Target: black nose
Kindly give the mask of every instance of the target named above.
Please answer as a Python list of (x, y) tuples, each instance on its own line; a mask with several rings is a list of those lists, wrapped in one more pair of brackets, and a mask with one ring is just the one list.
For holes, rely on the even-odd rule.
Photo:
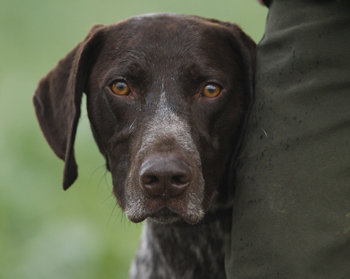
[(150, 156), (144, 161), (140, 169), (140, 179), (141, 185), (148, 195), (152, 197), (177, 197), (184, 193), (191, 183), (192, 173), (190, 166), (176, 154), (172, 153), (158, 153)]

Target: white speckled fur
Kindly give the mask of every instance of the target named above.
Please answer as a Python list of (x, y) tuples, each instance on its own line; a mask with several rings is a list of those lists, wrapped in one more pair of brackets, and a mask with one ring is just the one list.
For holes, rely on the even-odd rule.
[[(192, 169), (193, 173), (193, 183), (186, 195), (182, 200), (182, 206), (186, 207), (184, 211), (184, 217), (194, 223), (198, 220), (202, 219), (204, 215), (204, 210), (202, 204), (204, 197), (204, 179), (202, 173), (200, 156), (195, 144), (191, 136), (189, 125), (173, 112), (171, 108), (167, 105), (166, 94), (164, 91), (160, 97), (154, 117), (148, 124), (141, 141), (141, 146), (135, 157), (135, 162), (140, 162), (150, 150), (154, 150), (154, 146), (164, 146), (161, 144), (167, 140), (174, 142), (169, 148), (177, 148), (178, 151), (187, 155), (185, 156), (192, 159), (191, 164), (196, 167)], [(145, 213), (145, 204), (148, 199), (141, 191), (135, 191), (132, 185), (140, 183), (135, 177), (136, 175), (132, 166), (126, 182), (126, 199), (129, 201), (125, 208), (125, 214), (130, 220), (137, 219)]]

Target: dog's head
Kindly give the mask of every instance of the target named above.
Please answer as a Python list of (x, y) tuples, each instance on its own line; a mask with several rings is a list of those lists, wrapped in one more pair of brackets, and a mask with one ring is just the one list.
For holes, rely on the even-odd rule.
[(44, 134), (53, 150), (65, 163), (63, 187), (67, 189), (77, 178), (77, 170), (73, 145), (79, 117), (82, 92), (87, 95), (87, 109), (94, 137), (113, 179), (113, 190), (119, 204), (131, 221), (138, 222), (150, 217), (157, 221), (169, 223), (181, 219), (191, 224), (198, 223), (213, 206), (231, 199), (233, 192), (232, 182), (237, 155), (247, 117), (253, 98), (254, 42), (235, 25), (193, 16), (166, 14), (138, 16), (109, 26), (98, 25), (92, 28), (86, 39), (71, 51), (40, 83), (34, 95), (34, 102), (38, 119)]

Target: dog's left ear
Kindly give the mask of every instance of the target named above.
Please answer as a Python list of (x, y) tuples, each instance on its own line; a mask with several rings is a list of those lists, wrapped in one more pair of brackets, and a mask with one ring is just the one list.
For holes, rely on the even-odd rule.
[[(225, 194), (219, 196), (225, 197), (225, 202), (232, 199), (235, 189), (232, 185), (235, 185), (235, 177), (239, 153), (242, 142), (248, 119), (252, 105), (254, 101), (254, 85), (255, 73), (256, 51), (256, 43), (235, 24), (223, 23), (223, 24), (227, 30), (227, 38), (231, 46), (233, 51), (237, 55), (238, 53), (238, 63), (243, 72), (244, 80), (244, 105), (243, 118), (234, 141), (233, 144), (233, 148), (229, 163), (227, 165), (228, 169), (225, 171), (226, 177), (225, 176), (222, 183), (227, 185), (221, 185), (219, 191), (225, 192)], [(226, 193), (228, 189), (229, 193)]]
[(247, 122), (254, 99), (254, 86), (255, 74), (256, 52), (256, 46), (255, 42), (236, 25), (232, 25), (230, 29), (230, 34), (228, 37), (229, 41), (234, 52), (239, 54), (240, 60), (240, 67), (242, 68), (244, 75), (244, 86), (245, 90), (244, 95), (244, 115), (241, 127), (237, 136), (237, 140), (233, 160), (233, 167), (236, 167), (238, 154), (241, 145)]
[(77, 177), (77, 166), (74, 154), (74, 141), (81, 110), (80, 109), (82, 94), (85, 88), (85, 84), (92, 62), (98, 51), (104, 36), (103, 25), (96, 25), (91, 30), (85, 40), (78, 44), (66, 57), (59, 61), (58, 65), (45, 76), (40, 82), (35, 92), (33, 99), (37, 118), (43, 133), (50, 146), (58, 157), (65, 161), (63, 184), (65, 191), (74, 182)]

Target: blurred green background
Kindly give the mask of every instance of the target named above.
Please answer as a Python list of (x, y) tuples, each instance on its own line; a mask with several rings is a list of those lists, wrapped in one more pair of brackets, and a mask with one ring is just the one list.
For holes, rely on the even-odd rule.
[(57, 158), (50, 149), (42, 135), (35, 118), (31, 98), (39, 80), (86, 35), (90, 27), (96, 23), (109, 24), (137, 14), (166, 11), (178, 13), (194, 14), (238, 23), (257, 43), (262, 37), (267, 10), (254, 0), (179, 0), (175, 1), (153, 0), (85, 0), (0, 0), (0, 278), (21, 279), (48, 279), (62, 278), (67, 279), (126, 278), (130, 263), (137, 247), (142, 224), (131, 224), (117, 206), (111, 191), (111, 177), (105, 170), (103, 158), (98, 151), (91, 134), (85, 108), (79, 126), (75, 148), (80, 173), (77, 182), (66, 193), (62, 189), (62, 180), (63, 162)]

